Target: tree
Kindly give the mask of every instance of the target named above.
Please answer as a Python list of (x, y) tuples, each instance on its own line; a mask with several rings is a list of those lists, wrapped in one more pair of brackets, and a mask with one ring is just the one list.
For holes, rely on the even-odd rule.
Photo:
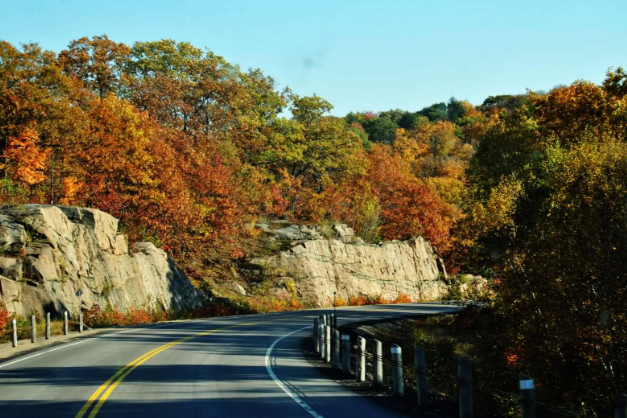
[(398, 127), (392, 120), (386, 117), (376, 117), (365, 120), (362, 124), (368, 135), (369, 140), (372, 142), (381, 143), (390, 145), (393, 143), (396, 131)]
[(451, 122), (456, 123), (458, 119), (463, 117), (466, 113), (466, 108), (462, 102), (458, 100), (453, 97), (451, 97), (447, 105), (447, 119)]
[(124, 44), (111, 41), (105, 34), (101, 36), (95, 36), (91, 39), (84, 37), (70, 43), (69, 48), (59, 53), (59, 63), (66, 74), (73, 76), (84, 82), (86, 87), (98, 94), (101, 99), (110, 93), (120, 94), (123, 86), (123, 70), (129, 59), (130, 48)]
[(375, 145), (369, 155), (370, 163), (368, 174), (368, 179), (375, 189), (380, 207), (380, 216), (381, 220), (379, 230), (382, 237), (389, 239), (405, 239), (417, 236), (422, 236), (429, 240), (437, 249), (443, 250), (447, 248), (449, 239), (449, 234), (455, 215), (455, 210), (443, 201), (425, 183), (411, 175), (409, 165), (399, 158), (392, 155), (390, 147), (382, 145)]
[(50, 154), (50, 150), (42, 149), (38, 146), (39, 139), (37, 134), (33, 129), (27, 128), (18, 136), (9, 138), (8, 145), (5, 149), (2, 155), (5, 162), (3, 166), (6, 178), (8, 171), (10, 176), (14, 181), (29, 186), (40, 183), (47, 178), (43, 172), (46, 166), (46, 160)]
[(424, 108), (417, 113), (428, 118), (430, 122), (435, 122), (442, 121), (446, 120), (448, 116), (447, 111), (447, 107), (446, 103), (442, 102), (441, 103), (437, 103), (430, 106)]
[(551, 399), (559, 399), (575, 408), (585, 404), (587, 411), (597, 415), (607, 415), (612, 408), (611, 394), (625, 390), (627, 384), (623, 351), (627, 347), (626, 320), (623, 307), (626, 301), (624, 252), (627, 248), (627, 224), (622, 203), (627, 197), (627, 153), (624, 124), (627, 107), (625, 97), (611, 93), (616, 88), (609, 74), (609, 81), (602, 87), (582, 81), (554, 89), (545, 95), (530, 94), (528, 101), (511, 112), (503, 113), (482, 140), (470, 172), (476, 200), (470, 213), (477, 242), (481, 243), (486, 261), (500, 276), (496, 309), (507, 324), (504, 340), (511, 342), (508, 349), (517, 355), (525, 369), (530, 371), (542, 385)]

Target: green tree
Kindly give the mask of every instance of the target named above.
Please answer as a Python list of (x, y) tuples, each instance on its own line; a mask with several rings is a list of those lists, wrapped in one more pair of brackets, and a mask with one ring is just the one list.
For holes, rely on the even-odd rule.
[(392, 120), (386, 117), (377, 117), (365, 120), (362, 124), (368, 135), (369, 140), (372, 142), (382, 143), (390, 145), (393, 143), (396, 131), (398, 127)]
[(442, 102), (441, 103), (437, 103), (430, 106), (424, 108), (417, 113), (428, 118), (432, 122), (436, 122), (446, 120), (448, 116), (447, 113), (447, 107), (446, 103)]

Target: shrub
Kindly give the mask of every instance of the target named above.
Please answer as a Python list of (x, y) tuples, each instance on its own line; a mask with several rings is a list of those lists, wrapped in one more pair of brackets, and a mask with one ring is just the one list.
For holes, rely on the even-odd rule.
[(349, 297), (348, 305), (352, 306), (363, 306), (368, 304), (368, 299), (362, 295), (357, 295), (359, 296), (353, 296)]
[(0, 333), (9, 327), (9, 324), (12, 318), (6, 307), (4, 303), (0, 302)]
[(405, 303), (411, 303), (412, 301), (410, 297), (406, 294), (402, 292), (400, 292), (396, 298), (396, 299), (392, 302), (396, 304)]

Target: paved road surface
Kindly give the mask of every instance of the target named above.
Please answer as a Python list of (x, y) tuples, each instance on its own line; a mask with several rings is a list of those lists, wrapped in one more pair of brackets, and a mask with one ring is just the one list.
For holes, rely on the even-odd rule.
[[(77, 341), (0, 363), (0, 417), (70, 417), (85, 418), (122, 416), (143, 417), (303, 417), (392, 417), (398, 415), (326, 378), (306, 361), (302, 353), (302, 339), (310, 335), (313, 317), (330, 310), (311, 310), (263, 315), (240, 316), (162, 324), (145, 328), (138, 328)], [(403, 304), (337, 309), (339, 324), (367, 319), (452, 311), (457, 308), (436, 304)]]

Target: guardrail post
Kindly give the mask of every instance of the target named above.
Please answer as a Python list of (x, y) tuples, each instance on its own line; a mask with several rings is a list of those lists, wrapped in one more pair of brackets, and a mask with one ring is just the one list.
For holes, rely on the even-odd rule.
[(322, 323), (321, 322), (319, 330), (320, 336), (320, 358), (324, 360), (326, 355), (325, 351), (326, 347), (325, 340), (325, 336), (326, 332), (325, 330), (326, 324)]
[(35, 315), (32, 315), (31, 318), (31, 342), (34, 343), (36, 342), (36, 319)]
[(623, 393), (620, 394), (615, 397), (615, 409), (614, 418), (627, 418), (627, 395)]
[(467, 358), (460, 356), (458, 359), (458, 368), (459, 392), (459, 402), (460, 418), (473, 418), (473, 365), (471, 361)]
[(50, 339), (50, 312), (47, 312), (46, 315), (46, 319), (45, 334), (45, 338), (46, 340)]
[(393, 381), (393, 391), (395, 396), (404, 396), (403, 366), (402, 361), (402, 351), (401, 347), (397, 345), (393, 345), (391, 348), (392, 359)]
[(358, 354), (356, 368), (356, 380), (359, 382), (365, 382), (366, 361), (365, 357), (366, 347), (366, 340), (362, 337), (358, 336), (357, 338)]
[(351, 370), (351, 356), (350, 335), (348, 334), (341, 334), (342, 344), (342, 357), (343, 359), (342, 364), (342, 368), (344, 372), (350, 374)]
[(340, 334), (337, 329), (333, 329), (332, 332), (332, 367), (335, 369), (340, 369)]
[(416, 388), (417, 394), (417, 402), (418, 406), (428, 406), (428, 391), (427, 372), (425, 356), (425, 352), (419, 348), (415, 348), (414, 362), (415, 364)]
[(331, 361), (331, 352), (332, 348), (331, 341), (331, 327), (326, 325), (325, 330), (325, 361), (328, 363), (332, 362)]
[(18, 343), (17, 334), (17, 326), (16, 319), (14, 319), (11, 321), (12, 325), (12, 345), (13, 347), (17, 347)]
[(313, 335), (314, 347), (315, 353), (319, 353), (320, 348), (319, 339), (319, 320), (318, 318), (314, 318)]
[(519, 379), (519, 385), (521, 398), (522, 410), (522, 418), (535, 418), (536, 416), (535, 390), (534, 385), (534, 380), (526, 376), (521, 375)]
[(68, 335), (69, 333), (68, 315), (68, 312), (66, 311), (64, 311), (64, 335)]
[(383, 353), (382, 344), (380, 340), (373, 340), (374, 352), (374, 384), (377, 388), (383, 386)]
[(80, 313), (79, 314), (79, 333), (82, 333), (83, 331), (83, 316), (82, 312)]

